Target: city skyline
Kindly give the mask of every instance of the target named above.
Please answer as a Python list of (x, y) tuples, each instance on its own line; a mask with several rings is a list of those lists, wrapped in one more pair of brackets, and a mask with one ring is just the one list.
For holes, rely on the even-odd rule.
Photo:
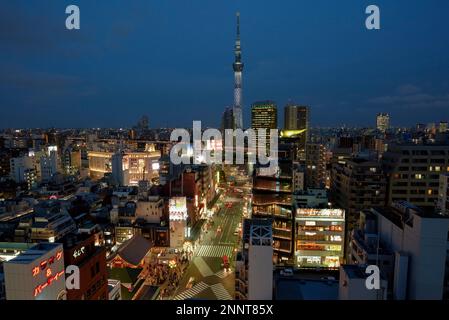
[[(287, 0), (282, 7), (264, 3), (257, 6), (220, 2), (212, 4), (196, 1), (188, 4), (178, 3), (179, 10), (172, 10), (170, 5), (137, 1), (124, 7), (113, 1), (107, 5), (78, 1), (81, 12), (81, 30), (69, 31), (64, 28), (66, 2), (55, 5), (49, 1), (18, 1), (10, 4), (1, 12), (2, 30), (11, 30), (0, 34), (1, 59), (0, 102), (4, 116), (0, 122), (0, 128), (20, 127), (131, 127), (142, 114), (149, 115), (150, 127), (189, 127), (192, 120), (202, 120), (206, 126), (219, 127), (223, 108), (233, 104), (233, 77), (230, 71), (233, 60), (233, 45), (235, 41), (235, 12), (242, 12), (241, 34), (244, 39), (245, 67), (243, 116), (246, 124), (250, 123), (250, 105), (256, 101), (271, 99), (279, 106), (279, 124), (283, 123), (283, 107), (290, 101), (311, 107), (311, 126), (330, 126), (347, 125), (374, 126), (376, 113), (385, 112), (391, 114), (392, 126), (402, 126), (447, 120), (449, 104), (449, 82), (447, 78), (449, 45), (443, 40), (449, 35), (442, 15), (449, 4), (437, 1), (440, 7), (415, 1), (377, 2), (381, 10), (382, 30), (369, 31), (364, 28), (366, 3), (352, 2), (337, 5), (323, 0), (315, 4), (299, 4)], [(180, 107), (188, 111), (188, 115), (179, 111)], [(430, 106), (433, 110), (432, 115), (426, 111)]]

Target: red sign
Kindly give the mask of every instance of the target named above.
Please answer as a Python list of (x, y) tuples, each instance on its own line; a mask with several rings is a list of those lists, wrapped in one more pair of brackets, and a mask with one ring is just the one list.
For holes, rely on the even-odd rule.
[(57, 273), (53, 276), (51, 276), (51, 269), (48, 269), (47, 271), (47, 275), (49, 270), (50, 271), (50, 275), (45, 283), (42, 284), (37, 286), (34, 290), (34, 295), (35, 297), (42, 293), (42, 292), (45, 288), (53, 283), (53, 281), (57, 281), (64, 273), (64, 270), (61, 271)]
[(60, 277), (64, 274), (64, 270), (58, 272), (53, 275), (53, 270), (49, 267), (54, 264), (55, 261), (60, 261), (63, 256), (63, 251), (58, 251), (55, 256), (51, 256), (49, 259), (41, 261), (40, 263), (32, 268), (32, 276), (35, 277), (39, 275), (41, 271), (45, 271), (45, 275), (47, 279), (45, 283), (38, 285), (34, 290), (34, 295), (35, 297), (42, 293), (45, 288), (50, 285)]
[(62, 257), (64, 252), (60, 251), (58, 252), (57, 252), (55, 256), (50, 257), (48, 260), (44, 260), (40, 262), (39, 266), (35, 266), (32, 270), (32, 273), (33, 277), (37, 276), (40, 272), (40, 270), (44, 270), (55, 262), (55, 258), (58, 262)]

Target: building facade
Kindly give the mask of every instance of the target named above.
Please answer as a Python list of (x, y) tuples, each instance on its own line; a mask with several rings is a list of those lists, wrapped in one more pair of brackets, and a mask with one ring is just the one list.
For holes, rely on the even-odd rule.
[(6, 298), (8, 300), (66, 300), (66, 287), (63, 248), (62, 244), (54, 243), (39, 243), (12, 259), (4, 263)]
[(299, 267), (318, 267), (335, 269), (339, 267), (342, 262), (344, 257), (345, 225), (345, 211), (341, 209), (325, 209), (303, 208), (297, 208), (295, 218), (295, 264)]

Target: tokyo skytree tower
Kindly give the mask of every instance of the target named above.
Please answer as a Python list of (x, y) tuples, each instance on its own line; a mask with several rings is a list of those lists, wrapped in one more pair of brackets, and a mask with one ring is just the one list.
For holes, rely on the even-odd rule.
[(235, 50), (234, 48), (235, 56), (235, 60), (233, 64), (234, 76), (234, 103), (233, 110), (235, 125), (234, 127), (238, 129), (243, 129), (242, 99), (242, 73), (244, 65), (242, 62), (241, 52), (240, 31), (240, 14), (241, 13), (237, 12), (237, 35), (235, 43)]

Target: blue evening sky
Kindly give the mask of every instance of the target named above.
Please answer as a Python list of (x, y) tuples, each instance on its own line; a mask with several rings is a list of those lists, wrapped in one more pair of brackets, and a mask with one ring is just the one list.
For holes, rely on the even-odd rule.
[[(283, 126), (283, 107), (289, 100), (311, 106), (311, 125), (373, 125), (376, 112), (390, 112), (393, 126), (449, 120), (449, 1), (445, 0), (347, 0), (343, 1), (329, 0), (304, 1), (294, 0), (128, 0), (0, 0), (0, 127), (128, 127), (134, 125), (142, 114), (148, 115), (151, 127), (192, 126), (191, 120), (202, 120), (205, 126), (218, 126), (223, 109), (233, 101), (233, 48), (235, 37), (235, 12), (240, 10), (244, 69), (244, 89), (243, 93), (245, 125), (249, 124), (251, 102), (268, 99), (276, 101), (279, 109), (279, 126)], [(65, 30), (65, 7), (71, 4), (79, 5), (81, 12), (81, 31)], [(365, 27), (365, 8), (371, 4), (379, 5), (381, 12), (381, 31), (368, 31)]]

